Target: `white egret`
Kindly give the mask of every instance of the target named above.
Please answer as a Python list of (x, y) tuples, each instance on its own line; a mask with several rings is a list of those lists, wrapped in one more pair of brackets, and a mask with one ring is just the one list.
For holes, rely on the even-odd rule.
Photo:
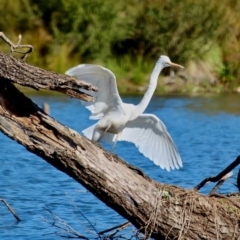
[(148, 105), (152, 97), (157, 85), (158, 77), (162, 69), (166, 67), (171, 67), (185, 68), (182, 66), (171, 62), (168, 56), (160, 56), (152, 72), (148, 88), (141, 102), (137, 105), (123, 103), (119, 95), (116, 83), (116, 77), (111, 71), (101, 66), (89, 64), (82, 64), (72, 68), (66, 72), (67, 75), (74, 76), (81, 80), (88, 82), (97, 87), (99, 91), (92, 94), (95, 98), (95, 102), (82, 102), (91, 113), (90, 119), (97, 120), (99, 122), (82, 131), (86, 137), (95, 141), (99, 141), (113, 144), (113, 149), (117, 141), (128, 141), (134, 143), (142, 154), (151, 160), (157, 165), (166, 170), (177, 169), (182, 166), (182, 161), (177, 149), (164, 124), (159, 118), (152, 114), (147, 114), (143, 113)]

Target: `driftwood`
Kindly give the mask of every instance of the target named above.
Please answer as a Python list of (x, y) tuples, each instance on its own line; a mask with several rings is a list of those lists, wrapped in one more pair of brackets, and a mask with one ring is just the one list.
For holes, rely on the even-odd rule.
[[(70, 90), (81, 96), (80, 90), (76, 89), (81, 87), (96, 90), (92, 86), (78, 83), (72, 78), (39, 69), (6, 54), (0, 53), (0, 130), (10, 138), (25, 146), (27, 150), (39, 156), (58, 169), (73, 178), (84, 186), (102, 201), (132, 223), (137, 228), (147, 236), (160, 239), (240, 239), (240, 209), (235, 203), (237, 196), (227, 197), (222, 197), (216, 194), (209, 196), (203, 196), (195, 190), (186, 190), (179, 187), (158, 183), (152, 180), (140, 171), (126, 163), (115, 155), (107, 152), (97, 144), (83, 137), (76, 132), (68, 128), (46, 114), (36, 105), (19, 91), (12, 83), (16, 83), (30, 87), (61, 91), (67, 94)], [(92, 100), (85, 96), (81, 99)]]

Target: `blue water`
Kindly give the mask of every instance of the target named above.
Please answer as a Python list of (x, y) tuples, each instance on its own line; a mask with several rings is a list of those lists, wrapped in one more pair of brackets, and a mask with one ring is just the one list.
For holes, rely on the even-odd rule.
[[(11, 205), (22, 220), (18, 224), (2, 202), (0, 202), (0, 239), (61, 239), (60, 235), (65, 235), (61, 230), (51, 225), (53, 217), (44, 209), (47, 208), (80, 233), (91, 238), (95, 237), (93, 230), (81, 214), (85, 215), (99, 232), (115, 225), (123, 223), (125, 220), (112, 210), (107, 207), (75, 181), (63, 173), (57, 170), (40, 158), (28, 152), (20, 145), (0, 133), (1, 150), (0, 155), (0, 198), (4, 199)], [(192, 188), (206, 177), (216, 175), (240, 154), (240, 106), (239, 102), (240, 96), (236, 95), (218, 95), (220, 96), (197, 97), (172, 96), (168, 97), (154, 97), (147, 109), (148, 113), (156, 114), (166, 125), (178, 148), (183, 160), (184, 167), (179, 170), (168, 172), (159, 168), (138, 152), (134, 145), (126, 142), (118, 142), (115, 153), (128, 162), (140, 168), (152, 178), (159, 182), (177, 185), (188, 189)], [(65, 97), (56, 97), (36, 96), (31, 99), (41, 106), (44, 101), (50, 105), (50, 114), (60, 122), (79, 132), (93, 123), (88, 118), (88, 111), (82, 106), (78, 100)], [(237, 190), (234, 185), (238, 169), (234, 169), (234, 174), (220, 189), (220, 193), (232, 192)], [(125, 97), (123, 101), (136, 103), (141, 99), (138, 97)], [(209, 183), (201, 192), (206, 195), (214, 185)], [(135, 229), (131, 226), (125, 234), (129, 237)], [(104, 147), (111, 149), (110, 145)]]

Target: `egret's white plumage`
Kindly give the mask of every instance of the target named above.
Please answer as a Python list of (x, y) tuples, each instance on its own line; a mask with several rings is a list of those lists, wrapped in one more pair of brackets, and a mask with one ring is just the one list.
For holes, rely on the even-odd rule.
[(91, 113), (90, 119), (98, 120), (98, 122), (83, 131), (84, 135), (88, 138), (93, 140), (116, 144), (117, 141), (128, 141), (133, 143), (138, 147), (139, 151), (151, 160), (157, 165), (166, 170), (177, 169), (182, 166), (181, 158), (176, 147), (165, 126), (162, 121), (152, 114), (145, 114), (143, 113), (148, 105), (155, 90), (157, 85), (158, 76), (163, 68), (172, 66), (184, 68), (180, 65), (172, 63), (167, 56), (160, 56), (160, 57), (155, 66), (151, 75), (149, 86), (141, 102), (137, 105), (123, 103), (118, 92), (115, 75), (109, 70), (101, 66), (89, 64), (82, 64), (68, 70), (66, 73), (71, 76), (75, 76), (79, 79), (88, 82), (97, 87), (99, 91), (92, 94), (95, 98), (94, 102), (82, 102)]

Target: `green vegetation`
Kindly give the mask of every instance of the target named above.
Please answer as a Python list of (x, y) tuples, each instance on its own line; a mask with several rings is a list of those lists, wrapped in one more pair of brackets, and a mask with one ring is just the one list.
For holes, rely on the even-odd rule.
[[(153, 66), (160, 54), (168, 55), (176, 62), (189, 67), (184, 77), (188, 83), (186, 87), (180, 77), (174, 87), (161, 82), (157, 92), (166, 91), (182, 92), (193, 91), (209, 91), (213, 88), (215, 92), (228, 91), (233, 91), (240, 86), (240, 1), (227, 0), (223, 1), (209, 0), (196, 1), (192, 0), (181, 1), (173, 0), (130, 0), (126, 2), (109, 0), (104, 1), (100, 0), (44, 0), (40, 1), (28, 0), (2, 0), (0, 7), (0, 28), (13, 42), (17, 42), (19, 33), (23, 36), (22, 44), (32, 44), (35, 50), (26, 60), (31, 64), (50, 70), (63, 73), (69, 68), (80, 63), (91, 62), (101, 64), (110, 69), (117, 75), (120, 92), (136, 91), (147, 82)], [(9, 47), (0, 40), (0, 47), (1, 51), (9, 52)]]

